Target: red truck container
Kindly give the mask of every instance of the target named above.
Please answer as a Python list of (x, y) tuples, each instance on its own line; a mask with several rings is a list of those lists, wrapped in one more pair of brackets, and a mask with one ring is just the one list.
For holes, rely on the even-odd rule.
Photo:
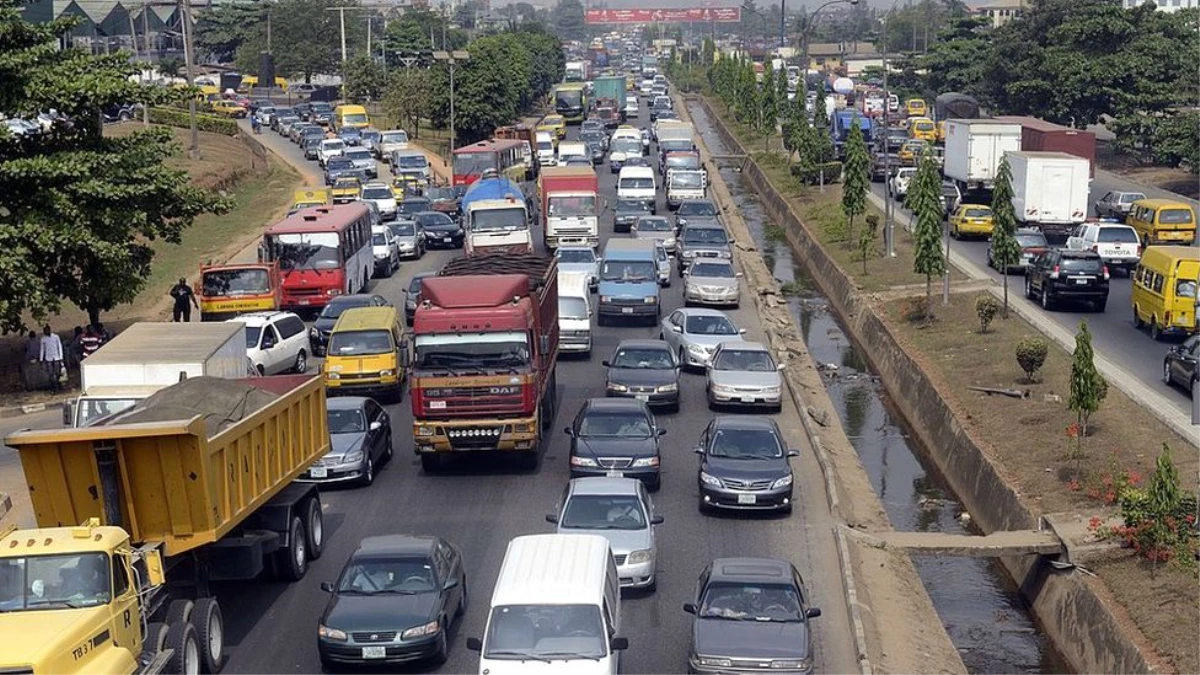
[(460, 257), (448, 263), (436, 276), (424, 279), (412, 331), (412, 360), (409, 373), (415, 451), (428, 473), (439, 469), (448, 455), (495, 450), (514, 453), (525, 468), (536, 468), (540, 445), (554, 417), (557, 357), (559, 348), (558, 301), (558, 271), (556, 258), (534, 253)]
[(1021, 151), (1053, 151), (1062, 152), (1087, 159), (1090, 165), (1090, 176), (1094, 177), (1096, 165), (1096, 138), (1093, 132), (1075, 129), (1027, 116), (1003, 116), (994, 119), (1020, 124), (1022, 128)]
[[(595, 247), (599, 245), (598, 225), (599, 205), (599, 179), (594, 169), (582, 166), (566, 167), (547, 167), (541, 170), (538, 186), (544, 242), (547, 248), (553, 249), (560, 245), (587, 245)], [(553, 196), (555, 208), (550, 208)]]

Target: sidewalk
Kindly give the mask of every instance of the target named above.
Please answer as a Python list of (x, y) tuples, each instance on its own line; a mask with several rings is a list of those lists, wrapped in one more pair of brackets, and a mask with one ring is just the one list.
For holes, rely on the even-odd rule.
[[(1107, 380), (1170, 427), (1184, 438), (1195, 438), (1197, 430), (1186, 411), (1179, 409), (1177, 402), (1148, 387), (1130, 372), (1111, 358), (1109, 354), (1097, 349), (1095, 353), (1095, 365)], [(1075, 335), (1045, 315), (1037, 305), (1023, 296), (1020, 292), (1013, 293), (1010, 288), (1008, 303), (1017, 314), (1059, 345), (1069, 353), (1074, 353)], [(999, 299), (1003, 299), (1003, 288), (983, 269), (952, 246), (949, 259), (950, 264), (972, 279), (987, 282), (987, 290)], [(901, 209), (895, 209), (896, 222), (907, 232), (912, 232), (912, 216)], [(884, 199), (868, 190), (868, 199), (882, 211), (885, 207)]]

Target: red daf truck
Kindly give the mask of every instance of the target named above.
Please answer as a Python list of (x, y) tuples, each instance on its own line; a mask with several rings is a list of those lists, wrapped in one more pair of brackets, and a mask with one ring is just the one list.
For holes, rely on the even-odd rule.
[(460, 257), (448, 263), (436, 276), (425, 278), (414, 320), (409, 385), (414, 420), (413, 433), (415, 451), (427, 472), (437, 471), (449, 455), (473, 452), (496, 451), (515, 454), (523, 468), (536, 468), (541, 441), (552, 423), (555, 411), (556, 363), (559, 348), (557, 259), (534, 253)]

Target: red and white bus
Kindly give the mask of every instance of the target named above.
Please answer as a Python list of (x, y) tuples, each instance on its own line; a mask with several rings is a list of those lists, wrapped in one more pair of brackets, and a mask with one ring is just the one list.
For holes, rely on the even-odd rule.
[(349, 204), (304, 208), (267, 229), (260, 247), (260, 258), (265, 262), (277, 262), (282, 282), (281, 308), (291, 310), (321, 309), (335, 296), (363, 292), (371, 276), (373, 265), (370, 213), (367, 206), (359, 201)]
[(499, 175), (519, 182), (525, 180), (527, 169), (525, 158), (529, 150), (526, 141), (514, 139), (489, 139), (456, 149), (453, 158), (453, 185), (458, 186), (470, 185), (486, 171), (494, 171)]

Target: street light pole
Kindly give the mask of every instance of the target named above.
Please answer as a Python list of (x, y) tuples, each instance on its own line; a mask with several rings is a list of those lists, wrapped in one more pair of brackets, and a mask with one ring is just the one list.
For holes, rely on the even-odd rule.
[(445, 61), (449, 66), (450, 101), (450, 153), (452, 157), (455, 150), (456, 140), (455, 95), (455, 69), (458, 62), (470, 60), (470, 53), (464, 50), (456, 50), (451, 52), (443, 51), (433, 51), (433, 58), (438, 61)]
[(889, 103), (888, 75), (889, 71), (888, 54), (888, 23), (892, 10), (888, 10), (883, 19), (883, 52), (882, 56), (884, 107), (883, 114), (885, 119), (883, 144), (885, 173), (885, 223), (886, 255), (890, 258), (895, 256), (894, 236), (895, 238), (893, 200), (890, 189), (891, 171), (891, 155), (889, 146), (890, 140), (888, 136), (889, 125), (886, 123), (890, 112)]
[[(191, 0), (179, 0), (179, 7), (184, 50), (187, 85), (194, 88), (195, 69), (194, 58), (193, 32), (191, 24)], [(189, 96), (189, 116), (190, 138), (189, 157), (194, 160), (199, 159), (200, 155), (197, 119), (196, 114), (196, 98), (194, 94)]]

